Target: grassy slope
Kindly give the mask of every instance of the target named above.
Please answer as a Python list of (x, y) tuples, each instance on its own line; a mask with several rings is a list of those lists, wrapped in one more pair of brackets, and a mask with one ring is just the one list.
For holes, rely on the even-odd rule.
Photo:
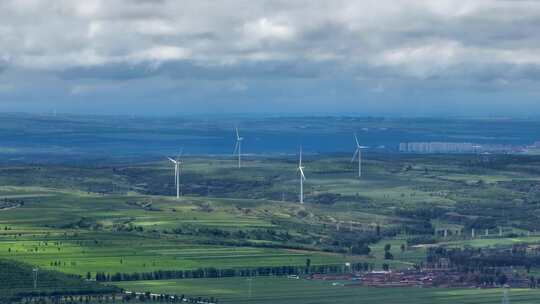
[(33, 267), (27, 264), (6, 260), (0, 259), (0, 298), (14, 296), (20, 294), (38, 293), (43, 294), (50, 294), (58, 292), (66, 292), (74, 294), (104, 293), (113, 291), (115, 288), (101, 286), (93, 282), (86, 282), (77, 276), (67, 275), (60, 272), (41, 269), (38, 272), (37, 286), (34, 289), (34, 284)]
[[(311, 259), (313, 265), (341, 263), (352, 260), (335, 254), (267, 248), (209, 245), (202, 244), (203, 238), (186, 235), (172, 235), (149, 232), (145, 233), (109, 231), (110, 225), (129, 219), (131, 224), (143, 226), (146, 230), (163, 229), (185, 225), (200, 227), (227, 227), (231, 229), (258, 229), (272, 226), (268, 221), (252, 216), (243, 216), (228, 212), (231, 206), (225, 203), (216, 203), (217, 210), (213, 212), (199, 211), (196, 204), (163, 199), (155, 204), (164, 211), (147, 211), (125, 204), (126, 198), (50, 191), (39, 197), (33, 196), (22, 208), (0, 211), (0, 227), (9, 227), (8, 230), (0, 230), (0, 257), (15, 259), (59, 271), (84, 275), (88, 272), (146, 272), (162, 269), (193, 269), (203, 267), (215, 267), (219, 268), (294, 265), (304, 265), (307, 258)], [(88, 229), (66, 228), (58, 228), (80, 219), (81, 215), (104, 225), (105, 229), (93, 231)], [(29, 199), (24, 193), (30, 189), (18, 189), (18, 197)], [(16, 191), (12, 188), (9, 195), (16, 195)], [(131, 197), (127, 199), (135, 200), (141, 197)], [(60, 261), (60, 265), (53, 264)], [(174, 207), (176, 211), (170, 211)]]

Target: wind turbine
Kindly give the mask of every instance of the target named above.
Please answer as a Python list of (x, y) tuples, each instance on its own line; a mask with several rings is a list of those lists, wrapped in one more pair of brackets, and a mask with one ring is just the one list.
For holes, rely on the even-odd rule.
[(180, 196), (180, 183), (181, 167), (180, 167), (183, 162), (181, 160), (182, 150), (177, 157), (178, 158), (174, 159), (169, 157), (167, 158), (174, 164), (175, 172), (175, 178), (176, 196), (178, 200)]
[(362, 146), (360, 145), (357, 136), (355, 132), (354, 137), (356, 145), (356, 149), (351, 160), (351, 162), (354, 162), (355, 159), (358, 158), (358, 177), (361, 177), (362, 171), (362, 154), (361, 149), (364, 149), (368, 147)]
[(37, 267), (32, 269), (33, 275), (33, 277), (34, 289), (38, 288), (37, 287), (38, 279), (38, 275), (39, 269)]
[(238, 128), (235, 128), (236, 132), (236, 142), (235, 147), (233, 153), (233, 155), (237, 154), (238, 160), (238, 168), (241, 168), (241, 146), (243, 139), (243, 137), (240, 137), (239, 133)]
[(300, 186), (300, 193), (299, 198), (300, 204), (303, 204), (304, 203), (303, 199), (304, 199), (303, 187), (303, 183), (306, 179), (303, 171), (304, 167), (302, 165), (302, 149), (300, 146), (299, 162), (298, 169), (297, 167), (297, 172), (299, 172)]

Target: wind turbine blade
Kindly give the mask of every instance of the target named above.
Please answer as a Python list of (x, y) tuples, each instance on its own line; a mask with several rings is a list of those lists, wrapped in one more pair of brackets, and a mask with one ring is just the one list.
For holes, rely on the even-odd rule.
[(169, 157), (167, 157), (171, 162), (176, 163), (176, 160), (173, 159)]
[(240, 139), (238, 128), (235, 128), (236, 132), (237, 140), (241, 140)]
[(302, 163), (302, 148), (300, 145), (299, 163), (299, 167), (301, 167)]
[(357, 148), (354, 153), (352, 157), (351, 162), (355, 162), (354, 161), (356, 158), (359, 152), (359, 148)]
[(236, 141), (235, 147), (233, 153), (234, 156), (238, 150), (239, 146), (239, 141)]
[(358, 148), (360, 145), (356, 134), (355, 132), (354, 137), (355, 141)]
[(302, 178), (305, 182), (306, 178), (302, 169), (300, 169), (301, 178)]

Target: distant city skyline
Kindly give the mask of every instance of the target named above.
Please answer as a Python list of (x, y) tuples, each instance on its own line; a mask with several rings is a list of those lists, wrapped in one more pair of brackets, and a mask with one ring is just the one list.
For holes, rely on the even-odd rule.
[(153, 0), (21, 1), (0, 1), (0, 112), (11, 112), (148, 115), (228, 114), (294, 115), (423, 116), (478, 116), (537, 117), (540, 110), (540, 31), (540, 1), (500, 1), (496, 0), (444, 1), (407, 0), (393, 1), (194, 1)]

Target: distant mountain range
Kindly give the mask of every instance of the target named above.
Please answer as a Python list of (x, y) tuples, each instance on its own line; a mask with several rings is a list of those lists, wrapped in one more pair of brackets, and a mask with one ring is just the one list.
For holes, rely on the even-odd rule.
[(513, 119), (418, 118), (343, 117), (258, 117), (254, 118), (238, 117), (184, 117), (154, 118), (117, 116), (43, 115), (3, 113), (0, 117), (0, 155), (6, 155), (7, 159), (36, 160), (58, 160), (57, 156), (62, 155), (64, 159), (76, 159), (120, 157), (157, 157), (177, 153), (182, 146), (186, 155), (232, 154), (235, 137), (234, 128), (238, 127), (244, 139), (243, 153), (268, 155), (295, 154), (301, 144), (306, 153), (348, 153), (354, 151), (353, 133), (357, 133), (362, 145), (369, 147), (368, 151), (395, 152), (404, 149), (403, 143), (449, 143), (455, 147), (472, 144), (496, 147), (527, 146), (539, 140), (540, 120)]

